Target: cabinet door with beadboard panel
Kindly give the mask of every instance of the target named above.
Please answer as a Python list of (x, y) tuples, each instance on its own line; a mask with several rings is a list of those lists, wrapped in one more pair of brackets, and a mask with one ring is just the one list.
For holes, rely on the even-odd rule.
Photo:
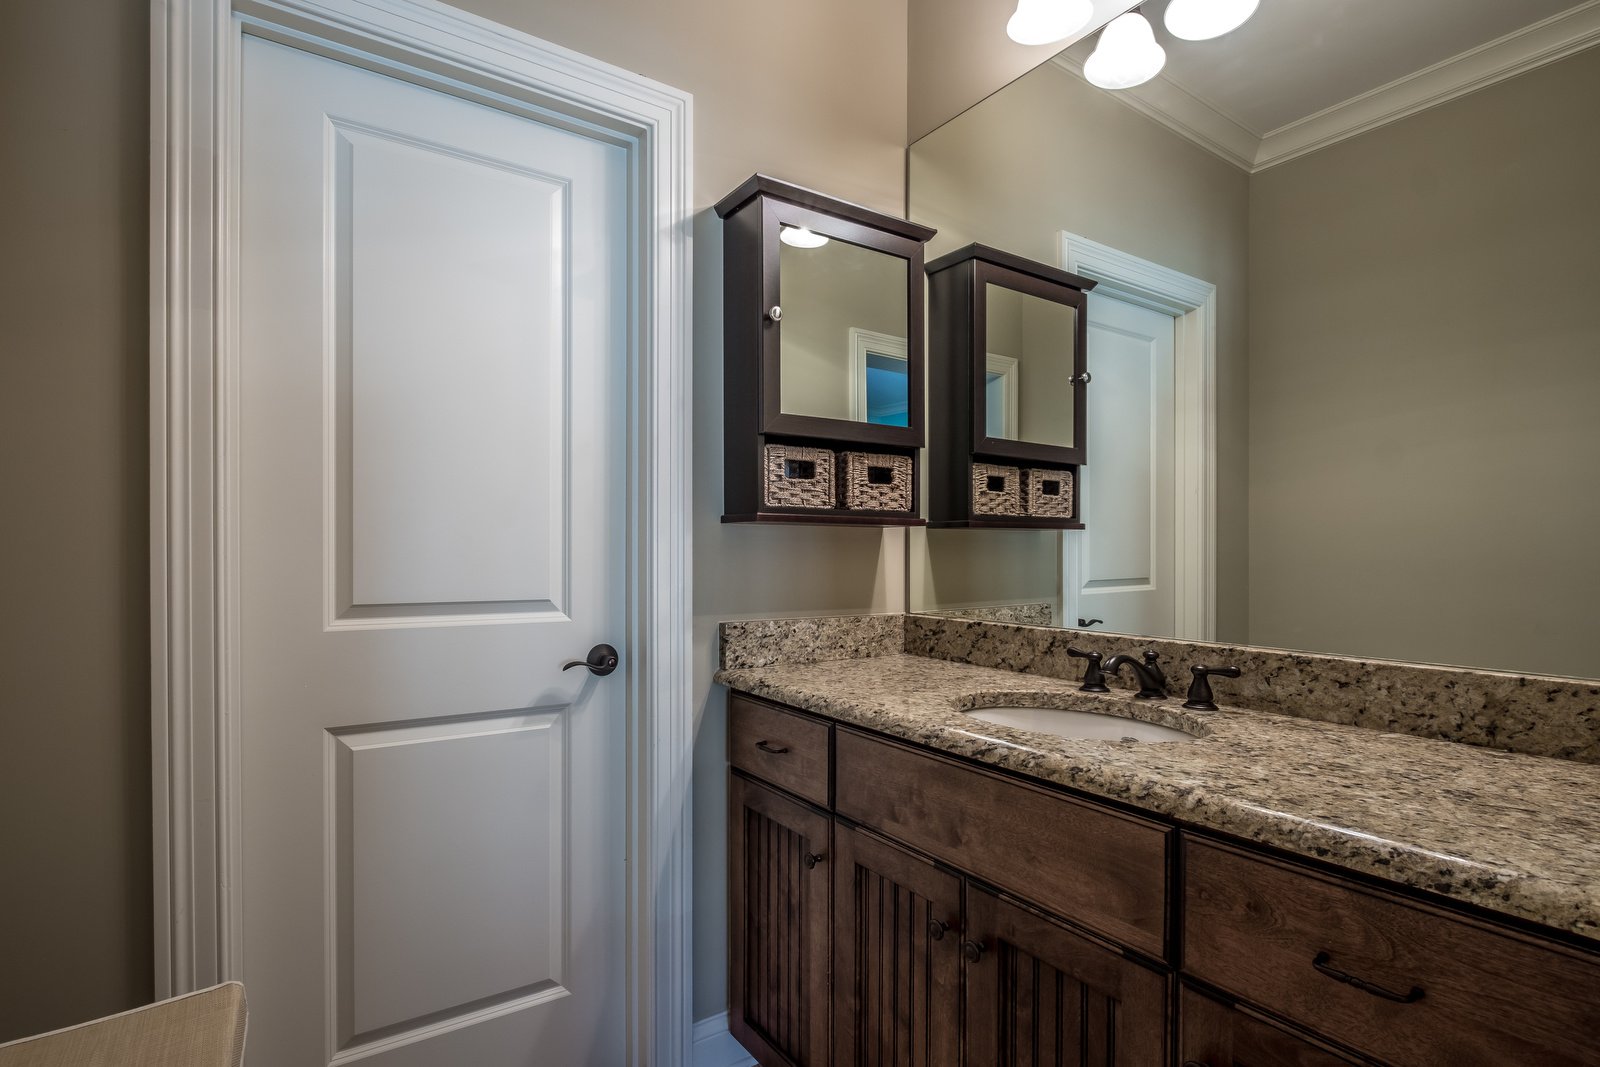
[(829, 1062), (829, 927), (830, 905), (829, 853), (830, 819), (824, 814), (735, 773), (730, 780), (729, 872), (730, 888), (730, 1032), (766, 1067), (822, 1067)]
[(1166, 1062), (1166, 980), (1163, 975), (1065, 927), (968, 884), (964, 942), (968, 1067), (1155, 1067)]
[(834, 1063), (839, 1067), (955, 1067), (959, 1064), (960, 880), (956, 875), (860, 830), (839, 822), (835, 829)]

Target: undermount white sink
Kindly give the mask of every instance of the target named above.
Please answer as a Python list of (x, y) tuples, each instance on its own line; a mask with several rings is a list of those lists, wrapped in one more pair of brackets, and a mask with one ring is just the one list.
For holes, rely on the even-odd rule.
[(981, 720), (1018, 729), (1076, 739), (1165, 742), (1197, 740), (1197, 736), (1176, 728), (1120, 716), (1062, 709), (1015, 706), (973, 708), (966, 713)]

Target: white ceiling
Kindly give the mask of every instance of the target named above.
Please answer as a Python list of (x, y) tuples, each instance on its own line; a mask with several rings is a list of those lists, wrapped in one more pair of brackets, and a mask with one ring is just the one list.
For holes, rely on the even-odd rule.
[[(1152, 84), (1115, 95), (1251, 170), (1273, 164), (1600, 42), (1600, 0), (1297, 0), (1262, 0), (1253, 18), (1237, 31), (1208, 42), (1188, 42), (1173, 38), (1161, 24), (1168, 0), (1151, 0), (1141, 5), (1169, 59), (1163, 73)], [(1099, 38), (1096, 34), (1064, 50), (1057, 62), (1077, 71)]]

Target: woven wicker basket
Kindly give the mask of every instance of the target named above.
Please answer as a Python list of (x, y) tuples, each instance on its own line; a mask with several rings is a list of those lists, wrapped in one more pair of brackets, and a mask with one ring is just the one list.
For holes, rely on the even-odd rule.
[(1070, 519), (1074, 514), (1075, 480), (1073, 471), (1030, 468), (1024, 472), (1024, 495), (1027, 514), (1031, 516)]
[(979, 515), (1019, 516), (1024, 514), (1020, 488), (1020, 472), (1018, 468), (978, 462), (973, 462), (972, 467), (972, 512)]
[(913, 466), (911, 458), (903, 455), (844, 452), (839, 455), (840, 468), (839, 472), (841, 505), (846, 509), (886, 512), (909, 512), (912, 507), (912, 488)]
[(836, 506), (834, 464), (834, 455), (830, 450), (768, 443), (764, 448), (764, 479), (763, 500), (766, 507), (832, 509)]

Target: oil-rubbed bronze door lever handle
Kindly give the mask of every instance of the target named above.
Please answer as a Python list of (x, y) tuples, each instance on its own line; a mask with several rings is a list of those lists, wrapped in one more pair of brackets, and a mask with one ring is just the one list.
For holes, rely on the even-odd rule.
[(565, 663), (562, 668), (563, 671), (576, 667), (585, 667), (594, 675), (602, 677), (613, 673), (619, 664), (619, 654), (615, 648), (608, 644), (597, 644), (589, 652), (586, 660), (572, 660)]

